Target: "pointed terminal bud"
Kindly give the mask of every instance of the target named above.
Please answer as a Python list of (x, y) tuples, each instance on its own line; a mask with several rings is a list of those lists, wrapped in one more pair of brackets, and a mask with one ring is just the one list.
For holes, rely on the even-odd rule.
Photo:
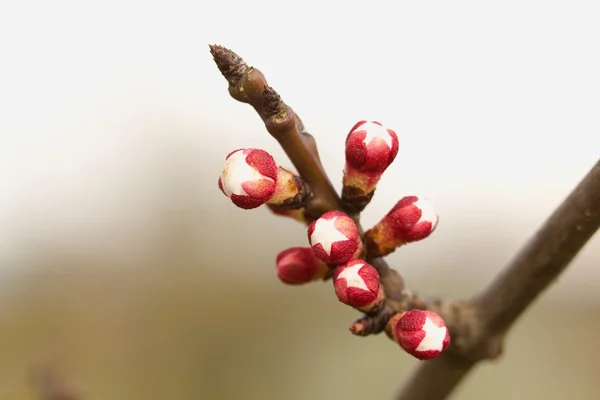
[(379, 280), (379, 276), (375, 268), (361, 259), (355, 259), (337, 267), (334, 271), (333, 277), (334, 289), (339, 301), (354, 308), (364, 312), (372, 311), (382, 303), (384, 296), (382, 288)]
[(325, 279), (329, 272), (328, 266), (316, 257), (310, 247), (293, 247), (283, 251), (278, 254), (276, 259), (277, 269), (277, 275), (282, 282), (292, 285), (298, 285), (307, 283), (313, 281)]
[(231, 199), (234, 204), (243, 209), (251, 209), (256, 208), (267, 202), (288, 208), (301, 208), (309, 197), (311, 193), (307, 184), (299, 177), (287, 170), (278, 166), (271, 155), (264, 150), (251, 148), (234, 150), (226, 158), (226, 162), (218, 182), (219, 187), (224, 194)]
[(376, 186), (384, 172), (394, 160), (398, 152), (399, 146), (397, 135), (393, 130), (384, 128), (380, 122), (363, 120), (354, 125), (347, 137), (345, 150), (346, 160), (343, 183), (342, 201), (345, 207), (353, 212), (361, 212), (370, 201), (374, 193)]
[(309, 242), (316, 256), (323, 261), (329, 264), (341, 264), (357, 256), (362, 249), (362, 245), (356, 224), (349, 216), (342, 212), (338, 211), (331, 211), (324, 214), (310, 225), (308, 229), (308, 236)]
[(239, 80), (249, 68), (242, 58), (232, 51), (222, 46), (216, 45), (209, 45), (210, 51), (217, 66), (222, 74), (228, 81)]
[(248, 66), (241, 57), (231, 50), (219, 45), (209, 45), (211, 54), (218, 68), (228, 83), (228, 90), (232, 98), (245, 103), (249, 103), (247, 92), (243, 87), (245, 82), (249, 81), (251, 77), (254, 82), (258, 79), (263, 78), (261, 73), (255, 69)]
[(386, 329), (395, 342), (408, 353), (421, 360), (426, 360), (434, 358), (446, 350), (450, 343), (450, 335), (443, 319), (437, 314), (431, 311), (415, 310), (397, 314), (390, 319)]
[(365, 241), (367, 249), (367, 253), (369, 257), (377, 257), (384, 256), (391, 253), (398, 247), (408, 243), (421, 240), (429, 236), (436, 228), (438, 221), (438, 217), (431, 203), (425, 199), (414, 196), (408, 196), (401, 199), (383, 219), (375, 226), (365, 233)]

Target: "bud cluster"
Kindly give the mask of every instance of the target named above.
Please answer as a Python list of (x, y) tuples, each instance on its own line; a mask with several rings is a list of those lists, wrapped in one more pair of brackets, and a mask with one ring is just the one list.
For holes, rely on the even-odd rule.
[(301, 177), (278, 165), (270, 154), (262, 149), (246, 148), (236, 150), (227, 155), (218, 183), (220, 190), (240, 209), (253, 209), (265, 204), (275, 214), (289, 217), (308, 224), (307, 236), (310, 247), (291, 247), (279, 253), (276, 258), (276, 269), (279, 280), (288, 285), (301, 285), (311, 282), (332, 279), (335, 294), (340, 302), (365, 313), (364, 321), (371, 321), (367, 332), (380, 332), (385, 327), (389, 337), (408, 353), (421, 360), (433, 358), (445, 350), (450, 342), (450, 337), (442, 317), (431, 311), (414, 310), (394, 314), (395, 310), (385, 303), (385, 296), (378, 271), (364, 260), (385, 256), (404, 244), (421, 240), (429, 236), (437, 227), (438, 217), (430, 203), (421, 197), (409, 196), (403, 198), (374, 226), (361, 237), (361, 231), (355, 222), (357, 214), (369, 203), (384, 172), (394, 160), (398, 152), (399, 144), (396, 133), (376, 121), (363, 120), (354, 125), (347, 136), (345, 144), (345, 163), (341, 201), (343, 209), (350, 214), (337, 210), (326, 212), (315, 219), (309, 209), (312, 194), (309, 186)]
[(333, 282), (336, 295), (341, 302), (364, 312), (374, 311), (382, 302), (384, 298), (383, 292), (376, 269), (365, 261), (358, 258), (362, 252), (362, 243), (357, 227), (352, 218), (340, 211), (332, 211), (324, 214), (310, 225), (307, 232), (309, 242), (316, 257), (334, 268), (333, 277)]

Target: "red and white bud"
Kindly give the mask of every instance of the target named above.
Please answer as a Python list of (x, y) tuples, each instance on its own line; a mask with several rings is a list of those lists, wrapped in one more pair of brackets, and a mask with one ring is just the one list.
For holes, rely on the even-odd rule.
[(322, 280), (328, 275), (329, 271), (328, 266), (316, 257), (310, 247), (292, 247), (281, 252), (276, 256), (277, 274), (282, 282), (292, 285), (299, 285), (318, 280)]
[(235, 205), (243, 209), (251, 209), (256, 208), (267, 202), (273, 195), (277, 185), (278, 167), (271, 155), (264, 150), (251, 148), (236, 150), (227, 155), (225, 165), (221, 173), (218, 183), (221, 190)]
[(367, 252), (370, 257), (383, 256), (392, 252), (398, 247), (407, 243), (418, 241), (426, 238), (437, 228), (438, 217), (431, 202), (416, 196), (407, 196), (398, 201), (389, 213), (376, 225), (365, 233), (365, 240), (367, 244)]
[(357, 256), (362, 249), (362, 245), (356, 224), (349, 216), (340, 211), (331, 211), (324, 214), (319, 218), (310, 224), (307, 232), (309, 241), (315, 255), (324, 262), (330, 264), (341, 264)]
[(226, 162), (218, 182), (219, 187), (223, 193), (231, 199), (234, 204), (243, 209), (252, 209), (268, 203), (290, 209), (302, 208), (310, 195), (310, 189), (303, 179), (289, 171), (277, 165), (271, 155), (264, 150), (250, 148), (235, 150), (226, 157)]
[(436, 312), (419, 310), (415, 309), (404, 313), (397, 314), (390, 319), (387, 328), (393, 339), (396, 342), (408, 353), (421, 360), (426, 360), (434, 358), (446, 350), (450, 343), (450, 335), (443, 319)]
[(398, 233), (402, 238), (404, 242), (412, 242), (424, 239), (430, 235), (435, 229), (439, 219), (431, 202), (423, 198), (415, 196), (407, 196), (400, 200), (388, 214), (386, 220)]
[(339, 301), (354, 308), (364, 312), (368, 312), (380, 305), (384, 298), (383, 290), (380, 284), (379, 276), (375, 268), (361, 259), (355, 259), (337, 267), (334, 271), (333, 277), (334, 289)]
[(354, 125), (347, 137), (345, 153), (346, 157), (346, 165), (344, 175), (344, 186), (353, 186), (361, 189), (366, 193), (373, 191), (382, 174), (394, 160), (398, 152), (399, 146), (399, 142), (396, 134), (393, 130), (385, 128), (379, 121), (365, 121), (363, 120)]

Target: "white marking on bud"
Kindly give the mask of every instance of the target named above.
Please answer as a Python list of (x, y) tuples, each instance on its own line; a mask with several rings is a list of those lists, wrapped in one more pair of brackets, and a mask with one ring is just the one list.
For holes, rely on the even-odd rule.
[(316, 222), (313, 232), (311, 235), (310, 242), (312, 246), (320, 243), (327, 255), (331, 257), (331, 250), (333, 243), (340, 241), (350, 240), (335, 227), (335, 223), (339, 216), (337, 216), (331, 219), (319, 218)]
[(432, 203), (424, 199), (419, 198), (416, 202), (412, 203), (412, 205), (418, 207), (421, 211), (421, 216), (417, 223), (422, 222), (431, 222), (432, 226), (430, 227), (432, 232), (436, 226), (438, 221), (438, 217), (436, 213)]
[(248, 164), (246, 160), (247, 155), (243, 149), (241, 149), (230, 155), (226, 162), (221, 174), (221, 180), (224, 192), (230, 198), (232, 194), (239, 195), (248, 196), (248, 193), (243, 189), (242, 184), (249, 181), (255, 181), (265, 179), (271, 182), (275, 181), (271, 178), (263, 175), (253, 167)]
[(346, 281), (347, 287), (353, 287), (368, 291), (370, 291), (363, 279), (359, 274), (359, 272), (365, 264), (356, 264), (349, 267), (343, 269), (338, 275), (337, 279), (345, 279)]
[(391, 150), (393, 141), (392, 137), (385, 127), (375, 123), (371, 122), (367, 122), (357, 128), (354, 132), (362, 131), (366, 131), (366, 135), (363, 141), (368, 146), (373, 139), (378, 138), (383, 139), (390, 150)]
[(427, 316), (421, 329), (424, 331), (425, 335), (419, 344), (414, 351), (426, 352), (424, 351), (442, 351), (444, 341), (447, 331), (447, 327), (439, 327)]

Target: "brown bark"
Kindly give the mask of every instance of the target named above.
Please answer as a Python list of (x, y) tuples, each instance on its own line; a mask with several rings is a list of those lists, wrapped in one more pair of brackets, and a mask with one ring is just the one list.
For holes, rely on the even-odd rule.
[(478, 326), (478, 338), (460, 353), (450, 351), (433, 360), (422, 364), (408, 380), (396, 400), (444, 399), (448, 396), (478, 361), (487, 358), (494, 358), (500, 355), (505, 334), (516, 320), (535, 298), (553, 282), (600, 227), (600, 160), (590, 171), (513, 259), (472, 302), (477, 314), (475, 321)]
[[(386, 297), (385, 303), (373, 314), (365, 315), (350, 326), (350, 332), (360, 336), (381, 333), (390, 317), (395, 313), (417, 308), (432, 310), (444, 318), (452, 337), (452, 344), (444, 354), (430, 361), (424, 361), (409, 379), (397, 400), (445, 399), (478, 361), (496, 358), (501, 352), (504, 335), (517, 318), (538, 295), (562, 272), (600, 225), (600, 161), (512, 261), (481, 294), (469, 301), (460, 301), (452, 299), (428, 299), (408, 290), (402, 277), (380, 257), (366, 260), (377, 269)], [(328, 211), (340, 210), (349, 214), (356, 221), (360, 234), (364, 234), (356, 209), (342, 203), (322, 166), (314, 138), (306, 132), (301, 120), (269, 85), (261, 71), (247, 65), (239, 56), (224, 47), (211, 45), (211, 52), (217, 65), (229, 84), (229, 92), (234, 99), (252, 105), (264, 122), (268, 131), (280, 144), (300, 174), (311, 188), (313, 196), (305, 203), (306, 224)]]

